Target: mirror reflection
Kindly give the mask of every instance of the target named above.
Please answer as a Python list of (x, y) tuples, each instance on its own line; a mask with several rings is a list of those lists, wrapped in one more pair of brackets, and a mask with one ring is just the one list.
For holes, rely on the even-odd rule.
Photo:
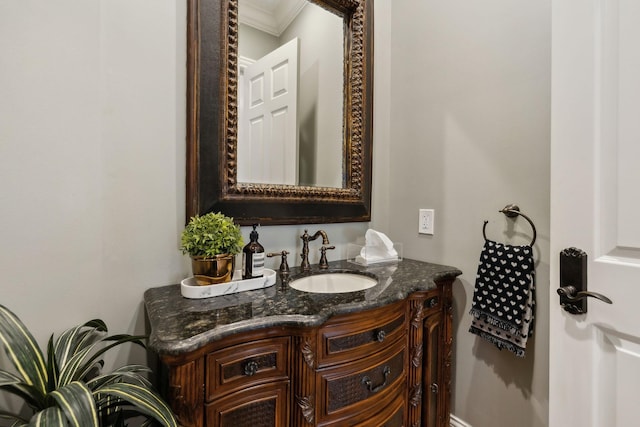
[(237, 152), (238, 158), (237, 179), (239, 183), (279, 184), (339, 188), (345, 187), (344, 151), (344, 21), (342, 17), (305, 0), (239, 0), (238, 59), (238, 131)]

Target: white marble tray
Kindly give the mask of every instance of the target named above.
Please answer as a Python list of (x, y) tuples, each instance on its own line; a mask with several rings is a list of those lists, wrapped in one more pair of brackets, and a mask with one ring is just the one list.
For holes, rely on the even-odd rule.
[(232, 294), (240, 292), (270, 287), (274, 285), (276, 281), (276, 271), (265, 268), (263, 277), (242, 280), (241, 270), (235, 270), (232, 281), (224, 283), (208, 285), (198, 285), (195, 277), (190, 277), (181, 281), (181, 293), (183, 297), (191, 299), (199, 299)]

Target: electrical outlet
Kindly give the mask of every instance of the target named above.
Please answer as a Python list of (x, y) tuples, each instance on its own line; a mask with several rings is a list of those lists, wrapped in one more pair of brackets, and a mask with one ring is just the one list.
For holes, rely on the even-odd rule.
[(434, 209), (419, 209), (419, 223), (418, 234), (425, 234), (434, 235)]

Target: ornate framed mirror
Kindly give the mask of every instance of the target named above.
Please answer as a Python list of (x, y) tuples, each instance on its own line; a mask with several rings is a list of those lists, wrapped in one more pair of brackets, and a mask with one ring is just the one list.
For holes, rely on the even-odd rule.
[[(373, 0), (284, 0), (299, 4), (297, 13), (287, 15), (290, 22), (309, 17), (319, 9), (332, 24), (318, 24), (319, 31), (332, 31), (332, 34), (312, 34), (286, 30), (273, 38), (297, 40), (294, 47), (289, 46), (290, 55), (264, 63), (263, 59), (274, 55), (269, 53), (257, 59), (246, 58), (242, 51), (251, 51), (245, 43), (252, 38), (241, 34), (245, 26), (255, 33), (256, 27), (241, 11), (251, 8), (251, 0), (188, 0), (187, 101), (187, 217), (217, 210), (233, 217), (239, 224), (291, 224), (369, 221), (371, 207), (373, 10)], [(264, 113), (251, 115), (250, 107), (291, 90), (298, 90), (291, 98), (294, 104), (277, 105)], [(336, 46), (325, 48), (313, 44), (326, 39), (338, 39)], [(323, 68), (330, 61), (319, 52), (338, 60), (333, 72)], [(313, 25), (307, 22), (297, 26), (308, 31)], [(277, 135), (272, 142), (266, 143), (265, 135)], [(334, 121), (325, 122), (325, 116), (332, 116)], [(293, 121), (290, 112), (298, 113)]]

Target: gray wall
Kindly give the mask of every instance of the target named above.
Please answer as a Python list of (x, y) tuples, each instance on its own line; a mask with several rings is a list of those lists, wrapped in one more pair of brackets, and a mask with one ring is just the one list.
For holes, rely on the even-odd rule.
[[(405, 256), (457, 266), (465, 272), (455, 287), (456, 332), (454, 414), (476, 427), (544, 426), (547, 418), (549, 167), (549, 0), (524, 4), (494, 0), (479, 3), (460, 1), (376, 0), (373, 227), (404, 243)], [(185, 5), (171, 0), (112, 1), (62, 0), (52, 3), (34, 1), (0, 2), (0, 242), (1, 302), (20, 315), (43, 345), (50, 334), (97, 316), (103, 318), (114, 332), (144, 332), (143, 293), (149, 287), (175, 283), (190, 274), (187, 259), (177, 250), (184, 221), (185, 57)], [(489, 234), (496, 239), (507, 239), (508, 224), (497, 210), (514, 201), (535, 220), (538, 230), (538, 325), (528, 356), (521, 360), (478, 340), (466, 332), (476, 265), (482, 243), (481, 220), (490, 219)], [(305, 226), (261, 227), (261, 241), (267, 250), (290, 249), (290, 264), (299, 265), (300, 238)], [(346, 257), (346, 245), (363, 235), (369, 223), (309, 226), (310, 232), (322, 227), (337, 246), (330, 259)], [(417, 209), (436, 209), (436, 234), (430, 237), (417, 235)], [(123, 349), (116, 353), (116, 362), (145, 362), (142, 354)], [(529, 235), (528, 226), (519, 220), (515, 229)], [(319, 256), (314, 246), (310, 261), (317, 263)], [(6, 365), (5, 353), (0, 353), (0, 364)]]
[[(142, 293), (150, 287), (178, 282), (187, 272), (187, 262), (178, 251), (179, 234), (184, 226), (185, 182), (185, 62), (186, 2), (169, 0), (115, 1), (60, 0), (53, 2), (31, 1), (0, 1), (0, 243), (0, 301), (23, 319), (44, 347), (49, 335), (96, 317), (104, 319), (113, 333), (143, 333), (145, 329)], [(146, 361), (143, 353), (124, 347), (113, 354), (114, 362)], [(0, 351), (0, 366), (9, 366), (4, 353)], [(7, 405), (0, 395), (0, 408)]]
[[(550, 1), (522, 3), (494, 0), (475, 2), (459, 0), (446, 1), (396, 0), (391, 7), (390, 86), (389, 187), (394, 190), (387, 192), (389, 235), (404, 243), (405, 256), (457, 266), (465, 273), (455, 284), (455, 363), (453, 413), (474, 427), (546, 426), (548, 409), (549, 201), (550, 29)], [(507, 351), (502, 351), (468, 333), (470, 308), (478, 259), (483, 242), (481, 231), (483, 220), (488, 219), (487, 235), (495, 240), (525, 243), (532, 230), (523, 219), (517, 221), (511, 234), (510, 221), (497, 211), (509, 203), (517, 203), (534, 221), (538, 229), (538, 239), (534, 251), (537, 261), (537, 326), (525, 358), (520, 360)], [(417, 235), (418, 208), (435, 208), (435, 235)]]
[(238, 51), (239, 57), (245, 57), (254, 60), (258, 60), (281, 45), (279, 38), (245, 24), (240, 23), (239, 28)]

